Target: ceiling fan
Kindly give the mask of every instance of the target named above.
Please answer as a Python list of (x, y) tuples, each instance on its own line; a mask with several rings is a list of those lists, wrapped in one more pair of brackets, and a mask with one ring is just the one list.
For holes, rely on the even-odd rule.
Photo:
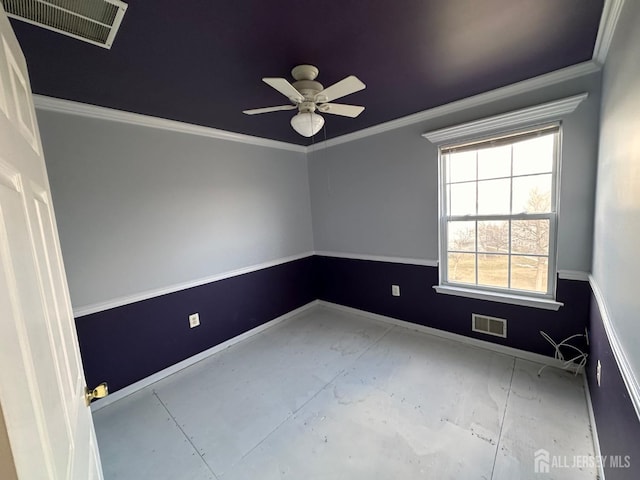
[(242, 112), (251, 115), (286, 110), (293, 110), (298, 109), (298, 113), (291, 119), (291, 124), (294, 130), (305, 137), (310, 137), (319, 132), (324, 124), (324, 118), (315, 111), (355, 118), (364, 110), (363, 106), (330, 103), (334, 100), (359, 91), (367, 87), (358, 78), (352, 75), (326, 88), (315, 80), (319, 72), (317, 67), (310, 65), (298, 65), (292, 69), (293, 84), (284, 78), (262, 78), (263, 81), (284, 95), (290, 100), (291, 104), (247, 110)]

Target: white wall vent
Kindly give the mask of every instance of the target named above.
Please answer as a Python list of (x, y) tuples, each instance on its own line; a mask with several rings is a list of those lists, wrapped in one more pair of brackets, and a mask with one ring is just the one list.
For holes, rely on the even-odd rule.
[(507, 320), (478, 314), (472, 314), (472, 331), (488, 334), (505, 338), (507, 337)]
[(106, 48), (110, 48), (128, 5), (120, 0), (0, 0), (8, 16), (14, 18)]

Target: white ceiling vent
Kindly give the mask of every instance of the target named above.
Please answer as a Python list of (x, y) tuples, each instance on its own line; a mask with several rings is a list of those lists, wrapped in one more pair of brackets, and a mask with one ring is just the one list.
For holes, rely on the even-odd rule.
[(8, 16), (39, 26), (106, 48), (110, 48), (128, 5), (118, 0), (0, 0), (3, 4)]

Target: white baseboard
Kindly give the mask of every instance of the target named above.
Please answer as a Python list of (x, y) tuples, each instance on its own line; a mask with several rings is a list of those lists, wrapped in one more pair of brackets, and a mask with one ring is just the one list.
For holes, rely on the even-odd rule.
[(217, 353), (243, 341), (301, 313), (315, 306), (320, 306), (360, 316), (398, 326), (469, 345), (541, 364), (561, 368), (565, 365), (563, 361), (550, 357), (457, 334), (365, 311), (320, 300), (315, 300), (303, 306), (255, 328), (184, 360), (115, 392), (102, 399), (96, 401), (90, 405), (93, 413), (117, 401)]
[(258, 334), (283, 322), (317, 305), (319, 301), (315, 300), (311, 302), (239, 335), (213, 347), (197, 354), (156, 373), (117, 391), (91, 404), (91, 411), (95, 412), (113, 403), (142, 389), (213, 355)]
[[(554, 367), (563, 368), (565, 362), (551, 357), (514, 348), (445, 331), (373, 313), (320, 300), (318, 300), (319, 305), (341, 311), (366, 317), (375, 320), (425, 333), (442, 338), (485, 349), (537, 363)], [(583, 373), (583, 369), (579, 369), (579, 373)]]
[[(594, 411), (590, 393), (588, 382), (586, 373), (583, 377), (584, 387), (587, 405), (591, 428), (594, 451), (595, 458), (602, 458), (597, 429)], [(602, 462), (597, 462), (598, 466), (598, 480), (605, 480), (604, 468)]]

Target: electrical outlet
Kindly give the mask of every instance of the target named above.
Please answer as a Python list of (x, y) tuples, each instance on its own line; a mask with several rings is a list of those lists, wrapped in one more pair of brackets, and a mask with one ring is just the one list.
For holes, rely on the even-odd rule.
[(400, 296), (400, 289), (399, 285), (392, 285), (392, 296)]
[(596, 378), (598, 386), (600, 387), (601, 381), (601, 363), (598, 359), (597, 363), (596, 372)]
[(194, 313), (194, 314), (189, 315), (189, 323), (191, 329), (200, 325), (199, 315), (198, 313)]

